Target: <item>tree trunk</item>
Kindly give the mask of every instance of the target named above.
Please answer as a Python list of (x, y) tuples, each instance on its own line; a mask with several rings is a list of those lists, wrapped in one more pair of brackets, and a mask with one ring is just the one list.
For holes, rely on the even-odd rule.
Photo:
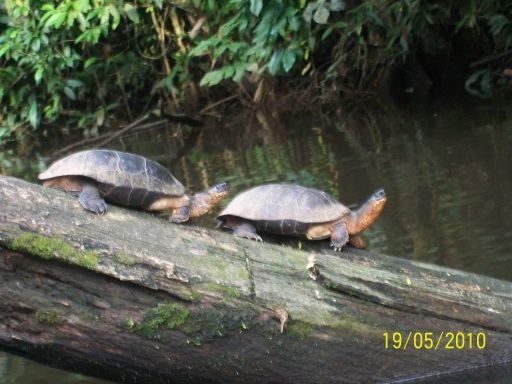
[[(345, 383), (402, 380), (455, 372), (510, 361), (512, 357), (512, 283), (440, 267), (347, 248), (339, 254), (330, 251), (311, 253), (272, 244), (263, 244), (235, 238), (228, 233), (186, 225), (175, 225), (160, 217), (110, 205), (107, 214), (98, 217), (83, 210), (74, 196), (0, 175), (0, 346), (48, 364), (124, 382), (296, 383)], [(463, 332), (451, 341), (449, 332)]]

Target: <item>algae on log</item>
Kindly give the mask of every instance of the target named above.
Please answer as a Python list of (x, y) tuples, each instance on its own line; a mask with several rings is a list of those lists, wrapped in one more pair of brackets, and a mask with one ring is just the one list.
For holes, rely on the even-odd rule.
[[(12, 178), (0, 176), (0, 346), (46, 363), (122, 382), (210, 382), (214, 383), (317, 382), (341, 383), (403, 380), (462, 371), (476, 367), (507, 362), (512, 359), (512, 283), (435, 266), (349, 249), (339, 254), (327, 251), (313, 254), (277, 245), (257, 243), (235, 238), (229, 234), (188, 225), (174, 225), (151, 214), (110, 206), (107, 215), (96, 216), (84, 211), (72, 196)], [(463, 348), (447, 349), (448, 339), (440, 338), (438, 348), (416, 348), (427, 331), (435, 338), (450, 331), (486, 335), (486, 348), (469, 347), (468, 335)], [(401, 332), (405, 340), (411, 330), (421, 336), (398, 349), (385, 345), (384, 333)]]

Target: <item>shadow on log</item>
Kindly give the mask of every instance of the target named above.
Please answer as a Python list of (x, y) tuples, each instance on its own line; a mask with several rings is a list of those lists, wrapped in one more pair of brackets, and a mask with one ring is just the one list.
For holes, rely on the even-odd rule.
[[(251, 242), (218, 231), (186, 225), (178, 226), (147, 213), (128, 210), (112, 206), (105, 216), (96, 216), (84, 211), (74, 197), (13, 178), (0, 176), (0, 296), (0, 346), (48, 364), (122, 382), (287, 383), (330, 383), (406, 381), (508, 362), (512, 359), (512, 284), (483, 276), (346, 248), (342, 253), (309, 253), (281, 246)], [(461, 332), (466, 335), (464, 348), (449, 348), (448, 332)], [(392, 338), (386, 349), (384, 332), (402, 332), (403, 338), (400, 349), (394, 349)], [(477, 348), (476, 336), (479, 332), (485, 334), (485, 348)], [(425, 332), (432, 332), (434, 345), (429, 347)], [(422, 333), (417, 338), (406, 341), (410, 331)], [(472, 333), (472, 348), (469, 344), (468, 333)]]

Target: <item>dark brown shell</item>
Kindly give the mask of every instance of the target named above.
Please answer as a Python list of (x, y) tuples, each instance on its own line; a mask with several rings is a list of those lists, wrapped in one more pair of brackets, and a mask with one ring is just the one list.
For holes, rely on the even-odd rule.
[(237, 195), (221, 213), (219, 218), (230, 215), (253, 221), (280, 221), (289, 220), (304, 223), (324, 223), (338, 220), (351, 213), (350, 209), (337, 201), (327, 193), (322, 191), (297, 185), (281, 184), (268, 184), (255, 187)]
[(76, 153), (61, 159), (52, 164), (47, 170), (39, 175), (39, 179), (43, 180), (65, 176), (81, 176), (90, 178), (108, 187), (134, 191), (137, 190), (159, 195), (178, 196), (184, 195), (185, 188), (166, 168), (155, 162), (138, 155), (111, 150), (88, 150)]

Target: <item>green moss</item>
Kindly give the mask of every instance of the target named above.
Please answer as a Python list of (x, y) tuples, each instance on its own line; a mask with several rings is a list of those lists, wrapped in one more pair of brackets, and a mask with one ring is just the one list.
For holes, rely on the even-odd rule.
[(201, 301), (203, 299), (203, 295), (200, 293), (196, 291), (191, 291), (188, 299), (191, 301)]
[(193, 337), (195, 338), (187, 339), (187, 345), (190, 345), (196, 347), (200, 347), (202, 344), (202, 340), (198, 337)]
[(227, 295), (228, 297), (233, 298), (238, 298), (242, 297), (240, 292), (237, 288), (218, 284), (208, 284), (207, 289), (210, 291), (214, 291), (222, 293)]
[(95, 269), (97, 266), (97, 255), (91, 251), (82, 251), (77, 249), (60, 239), (47, 237), (28, 233), (26, 233), (13, 240), (10, 246), (13, 250), (30, 254), (48, 260), (56, 258), (65, 260), (70, 263), (90, 269)]
[(128, 266), (132, 266), (136, 264), (136, 260), (135, 259), (124, 252), (123, 251), (119, 251), (115, 253), (114, 258), (118, 263)]
[(121, 322), (121, 326), (125, 329), (130, 330), (134, 329), (135, 323), (132, 317), (128, 316), (126, 317), (124, 317)]
[(303, 340), (308, 337), (309, 337), (313, 329), (312, 325), (309, 324), (301, 321), (293, 321), (288, 323), (285, 329), (285, 333), (289, 335), (297, 338), (302, 341)]
[(358, 334), (368, 336), (380, 337), (385, 330), (385, 329), (375, 327), (374, 325), (369, 325), (375, 323), (370, 320), (368, 321), (364, 318), (355, 318), (346, 314), (339, 317), (336, 322), (333, 322), (332, 325), (335, 328), (345, 330), (353, 334)]
[(54, 309), (50, 309), (46, 310), (40, 310), (36, 311), (35, 316), (37, 321), (48, 325), (54, 325), (58, 323), (58, 312)]
[(170, 301), (167, 301), (145, 311), (141, 322), (133, 327), (134, 330), (141, 333), (150, 338), (157, 337), (160, 331), (165, 328), (172, 330), (184, 324), (191, 313), (184, 306)]
[(256, 325), (258, 321), (258, 314), (251, 308), (236, 307), (236, 310), (221, 303), (209, 304), (201, 304), (194, 307), (194, 311), (190, 312), (187, 308), (180, 304), (170, 300), (148, 309), (143, 314), (142, 320), (132, 326), (130, 324), (131, 318), (128, 320), (123, 320), (124, 327), (142, 335), (148, 338), (159, 338), (164, 335), (164, 331), (173, 330), (182, 332), (188, 336), (187, 346), (199, 346), (206, 340), (225, 336), (229, 332), (245, 332), (251, 329), (256, 329)]
[(232, 319), (228, 319), (229, 315), (221, 310), (214, 307), (209, 307), (209, 308), (201, 312), (195, 314), (193, 318), (190, 318), (179, 328), (188, 335), (194, 335), (207, 338), (218, 337), (223, 337), (227, 333), (229, 328), (234, 328)]

